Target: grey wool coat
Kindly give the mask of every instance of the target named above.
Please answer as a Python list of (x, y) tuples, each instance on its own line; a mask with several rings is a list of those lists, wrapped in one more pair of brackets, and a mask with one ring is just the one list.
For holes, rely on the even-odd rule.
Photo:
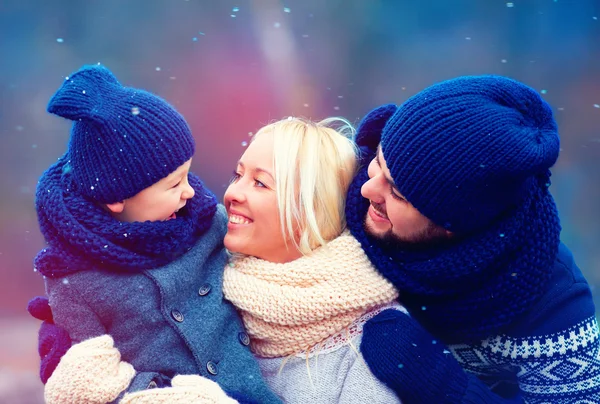
[(117, 272), (97, 270), (81, 271), (59, 279), (46, 278), (46, 289), (56, 324), (66, 329), (75, 343), (104, 334), (111, 334), (124, 360), (132, 364), (137, 373), (128, 390), (133, 391), (146, 389), (180, 374), (199, 374), (216, 382), (229, 394), (245, 402), (272, 403), (282, 402), (269, 390), (262, 377), (258, 365), (248, 346), (249, 340), (238, 315), (233, 306), (223, 298), (222, 287), (223, 270), (228, 258), (223, 245), (223, 238), (226, 231), (227, 216), (223, 206), (219, 205), (211, 226), (192, 249), (168, 265), (135, 273)]

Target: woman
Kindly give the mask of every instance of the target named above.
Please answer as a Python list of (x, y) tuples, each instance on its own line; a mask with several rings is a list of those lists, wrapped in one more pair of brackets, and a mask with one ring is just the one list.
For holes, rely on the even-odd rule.
[[(401, 309), (395, 302), (397, 291), (371, 265), (358, 243), (345, 229), (344, 205), (346, 192), (356, 170), (356, 154), (354, 144), (348, 137), (329, 127), (336, 120), (328, 120), (318, 123), (291, 118), (264, 127), (255, 136), (240, 160), (224, 199), (229, 219), (224, 244), (233, 256), (225, 270), (223, 293), (239, 310), (250, 338), (250, 346), (270, 387), (286, 402), (338, 403), (364, 401), (375, 403), (400, 402), (394, 393), (373, 377), (357, 348), (360, 344), (363, 323), (381, 311), (390, 307)], [(122, 402), (201, 402), (208, 399), (207, 391), (215, 391), (211, 402), (231, 402), (215, 384), (207, 386), (207, 380), (197, 375), (173, 378), (172, 387), (146, 390), (126, 395)], [(82, 361), (99, 361), (97, 368), (108, 378), (107, 360), (91, 354), (93, 347), (84, 352), (76, 344), (62, 360), (71, 367)], [(113, 348), (112, 368), (117, 369), (119, 361)], [(62, 370), (60, 364), (52, 378), (59, 377)], [(70, 354), (78, 350), (77, 357)]]
[(374, 270), (358, 243), (348, 232), (344, 232), (345, 224), (344, 209), (346, 192), (356, 170), (356, 155), (353, 141), (327, 126), (330, 121), (314, 123), (297, 119), (289, 119), (266, 126), (258, 132), (240, 160), (224, 199), (229, 218), (228, 230), (224, 242), (227, 249), (236, 254), (225, 269), (223, 290), (225, 295), (240, 311), (251, 345), (268, 385), (287, 403), (337, 403), (352, 402), (391, 403), (399, 401), (384, 385), (374, 378), (357, 350), (363, 323), (384, 308), (390, 307), (397, 296), (396, 290)]

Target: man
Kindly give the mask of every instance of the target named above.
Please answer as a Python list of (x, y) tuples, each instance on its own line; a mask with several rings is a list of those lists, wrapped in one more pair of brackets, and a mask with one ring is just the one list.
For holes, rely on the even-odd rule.
[(558, 212), (550, 192), (550, 168), (559, 156), (559, 135), (550, 107), (534, 90), (518, 82), (499, 76), (461, 77), (436, 84), (415, 95), (400, 106), (386, 105), (369, 112), (359, 127), (356, 140), (365, 163), (350, 188), (347, 203), (347, 224), (379, 271), (399, 289), (402, 302), (421, 326), (399, 311), (385, 311), (366, 324), (361, 350), (373, 373), (395, 391), (405, 403), (482, 403), (505, 402), (551, 403), (600, 402), (600, 354), (597, 323), (590, 289), (567, 247), (561, 243)]

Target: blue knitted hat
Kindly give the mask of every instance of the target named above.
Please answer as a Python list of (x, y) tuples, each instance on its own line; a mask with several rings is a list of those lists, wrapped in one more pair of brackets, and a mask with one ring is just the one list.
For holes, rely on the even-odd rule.
[(540, 176), (545, 176), (548, 180), (540, 182), (549, 186), (549, 168), (556, 162), (559, 152), (559, 137), (550, 107), (536, 91), (519, 82), (504, 77), (487, 75), (461, 77), (436, 84), (411, 97), (396, 110), (387, 121), (381, 135), (382, 152), (395, 184), (402, 195), (425, 216), (449, 230), (460, 233), (471, 233), (486, 227), (519, 205), (531, 186), (538, 186)]
[(67, 153), (70, 161), (69, 168), (80, 193), (101, 203), (114, 203), (131, 197), (165, 177), (192, 157), (195, 147), (194, 139), (184, 118), (162, 98), (143, 90), (122, 86), (108, 69), (99, 65), (83, 67), (68, 77), (51, 99), (47, 108), (48, 112), (74, 121)]

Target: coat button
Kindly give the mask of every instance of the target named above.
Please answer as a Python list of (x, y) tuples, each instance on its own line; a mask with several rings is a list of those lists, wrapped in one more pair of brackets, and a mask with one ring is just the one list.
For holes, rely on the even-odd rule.
[(173, 310), (172, 309), (171, 314), (174, 320), (180, 323), (183, 322), (184, 318), (182, 313), (177, 310)]
[(209, 294), (211, 290), (211, 285), (207, 283), (202, 285), (199, 290), (198, 293), (200, 296), (205, 296)]
[(250, 339), (247, 333), (243, 332), (241, 332), (238, 334), (238, 338), (241, 344), (245, 346), (248, 346), (250, 343)]
[(206, 366), (208, 372), (212, 375), (217, 375), (218, 372), (216, 364), (212, 361), (209, 361)]

